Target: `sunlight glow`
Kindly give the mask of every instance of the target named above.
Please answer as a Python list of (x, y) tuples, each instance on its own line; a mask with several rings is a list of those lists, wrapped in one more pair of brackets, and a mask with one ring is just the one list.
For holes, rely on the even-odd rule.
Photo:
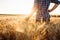
[[(34, 0), (0, 0), (0, 14), (29, 14), (31, 12), (34, 2)], [(49, 14), (54, 14), (52, 15), (56, 14), (60, 14), (60, 6), (57, 8), (55, 8), (57, 9), (52, 12)], [(53, 4), (51, 4), (50, 7), (51, 8)]]
[(32, 0), (0, 0), (0, 13), (5, 14), (29, 14), (33, 6), (34, 1)]

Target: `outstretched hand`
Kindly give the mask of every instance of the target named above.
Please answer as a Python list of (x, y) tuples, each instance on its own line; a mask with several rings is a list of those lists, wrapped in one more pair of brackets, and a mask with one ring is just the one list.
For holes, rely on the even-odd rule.
[(27, 21), (31, 18), (32, 14), (29, 14), (29, 16), (28, 14), (26, 18), (25, 16), (25, 21)]
[(27, 17), (26, 16), (25, 21), (28, 21), (29, 19), (29, 17)]
[(52, 12), (52, 10), (48, 10), (48, 12)]
[(27, 21), (32, 17), (34, 13), (30, 13), (25, 19), (25, 21)]

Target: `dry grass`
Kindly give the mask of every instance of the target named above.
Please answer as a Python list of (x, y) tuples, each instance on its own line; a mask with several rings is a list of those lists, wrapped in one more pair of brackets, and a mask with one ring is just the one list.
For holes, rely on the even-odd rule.
[(60, 40), (60, 18), (51, 18), (51, 22), (49, 24), (41, 23), (35, 23), (35, 19), (30, 19), (28, 22), (24, 20), (24, 17), (18, 16), (0, 16), (0, 40)]

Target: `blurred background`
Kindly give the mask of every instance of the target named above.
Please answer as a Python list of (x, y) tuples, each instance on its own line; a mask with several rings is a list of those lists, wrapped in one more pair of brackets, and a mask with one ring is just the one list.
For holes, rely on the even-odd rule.
[[(31, 11), (34, 3), (34, 0), (0, 0), (0, 14), (24, 14), (28, 15)], [(60, 5), (52, 12), (49, 13), (52, 15), (60, 15)], [(53, 7), (54, 3), (51, 3), (49, 9)]]

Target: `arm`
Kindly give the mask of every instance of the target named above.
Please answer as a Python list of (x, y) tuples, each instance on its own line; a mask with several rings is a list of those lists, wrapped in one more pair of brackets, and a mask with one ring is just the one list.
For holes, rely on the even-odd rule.
[(38, 8), (36, 4), (32, 9), (31, 13), (27, 16), (29, 17), (26, 17), (26, 21), (28, 21), (30, 17), (35, 13), (33, 12), (36, 12)]
[(30, 18), (37, 10), (37, 8), (35, 7), (33, 7), (31, 13), (27, 16)]
[(52, 9), (48, 10), (50, 12), (56, 9), (60, 3), (60, 1), (58, 0), (51, 0), (52, 3), (56, 3), (55, 4)]
[(59, 4), (55, 4), (52, 9), (48, 10), (48, 12), (51, 12), (57, 8)]

